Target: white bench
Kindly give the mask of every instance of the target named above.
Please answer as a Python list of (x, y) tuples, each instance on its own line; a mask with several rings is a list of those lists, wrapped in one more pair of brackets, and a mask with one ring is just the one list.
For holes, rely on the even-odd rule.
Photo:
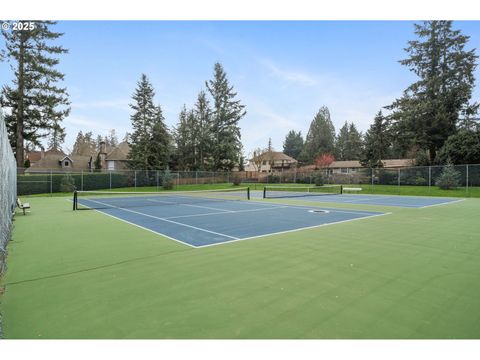
[(17, 205), (22, 211), (23, 209), (23, 213), (24, 215), (26, 214), (26, 210), (31, 208), (29, 203), (22, 203), (20, 199), (18, 197), (17, 201)]
[(343, 187), (343, 191), (347, 191), (348, 193), (348, 191), (355, 192), (362, 191), (362, 188), (354, 187)]

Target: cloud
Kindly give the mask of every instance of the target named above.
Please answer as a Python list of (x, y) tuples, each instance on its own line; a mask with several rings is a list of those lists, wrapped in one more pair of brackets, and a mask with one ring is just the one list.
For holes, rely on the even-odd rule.
[(286, 82), (298, 85), (305, 86), (314, 86), (318, 84), (318, 79), (304, 71), (300, 70), (295, 70), (282, 68), (271, 60), (266, 58), (257, 59), (258, 63), (265, 67), (270, 71), (270, 75), (279, 79)]

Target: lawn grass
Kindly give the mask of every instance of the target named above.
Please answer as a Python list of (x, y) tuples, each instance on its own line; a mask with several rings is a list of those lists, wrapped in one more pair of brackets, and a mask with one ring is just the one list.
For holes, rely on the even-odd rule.
[[(9, 245), (8, 270), (2, 281), (5, 290), (0, 303), (5, 338), (480, 338), (480, 286), (480, 224), (478, 220), (480, 200), (471, 199), (447, 205), (422, 209), (407, 209), (347, 204), (349, 208), (393, 211), (390, 215), (200, 249), (191, 248), (93, 211), (73, 212), (66, 197), (31, 197), (32, 212), (25, 216), (17, 214), (13, 238)], [(328, 207), (345, 207), (346, 204), (328, 204)]]

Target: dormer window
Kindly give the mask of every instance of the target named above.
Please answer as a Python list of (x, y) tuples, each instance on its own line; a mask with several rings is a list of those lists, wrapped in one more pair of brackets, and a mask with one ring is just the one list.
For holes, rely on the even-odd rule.
[(70, 163), (67, 159), (65, 162), (64, 160), (64, 165), (65, 167), (69, 167), (70, 165)]

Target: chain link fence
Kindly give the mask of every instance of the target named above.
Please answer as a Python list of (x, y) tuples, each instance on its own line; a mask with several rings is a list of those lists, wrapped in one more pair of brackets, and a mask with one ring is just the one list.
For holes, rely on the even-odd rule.
[[(315, 184), (315, 178), (321, 173), (325, 184), (361, 185), (365, 191), (376, 192), (386, 191), (390, 193), (406, 193), (414, 187), (414, 193), (429, 195), (432, 189), (436, 188), (438, 179), (444, 170), (444, 166), (427, 166), (425, 167), (379, 168), (369, 168), (313, 169), (305, 170), (295, 169), (272, 172), (213, 172), (205, 171), (169, 172), (175, 186), (231, 183), (237, 180), (243, 183), (262, 184)], [(50, 170), (29, 168), (30, 169), (18, 169), (18, 177), (17, 186), (19, 195), (48, 194), (70, 191), (74, 188), (78, 190), (103, 190), (125, 188), (130, 188), (134, 189), (147, 187), (151, 190), (161, 190), (165, 172), (160, 170), (113, 170), (87, 171)], [(470, 165), (459, 165), (453, 166), (458, 175), (457, 191), (463, 191), (467, 197), (472, 189), (477, 191), (480, 197), (480, 163)]]
[(2, 112), (0, 110), (0, 275), (4, 272), (7, 244), (11, 238), (13, 217), (16, 206), (16, 196), (17, 192), (16, 187), (16, 162), (9, 142)]

